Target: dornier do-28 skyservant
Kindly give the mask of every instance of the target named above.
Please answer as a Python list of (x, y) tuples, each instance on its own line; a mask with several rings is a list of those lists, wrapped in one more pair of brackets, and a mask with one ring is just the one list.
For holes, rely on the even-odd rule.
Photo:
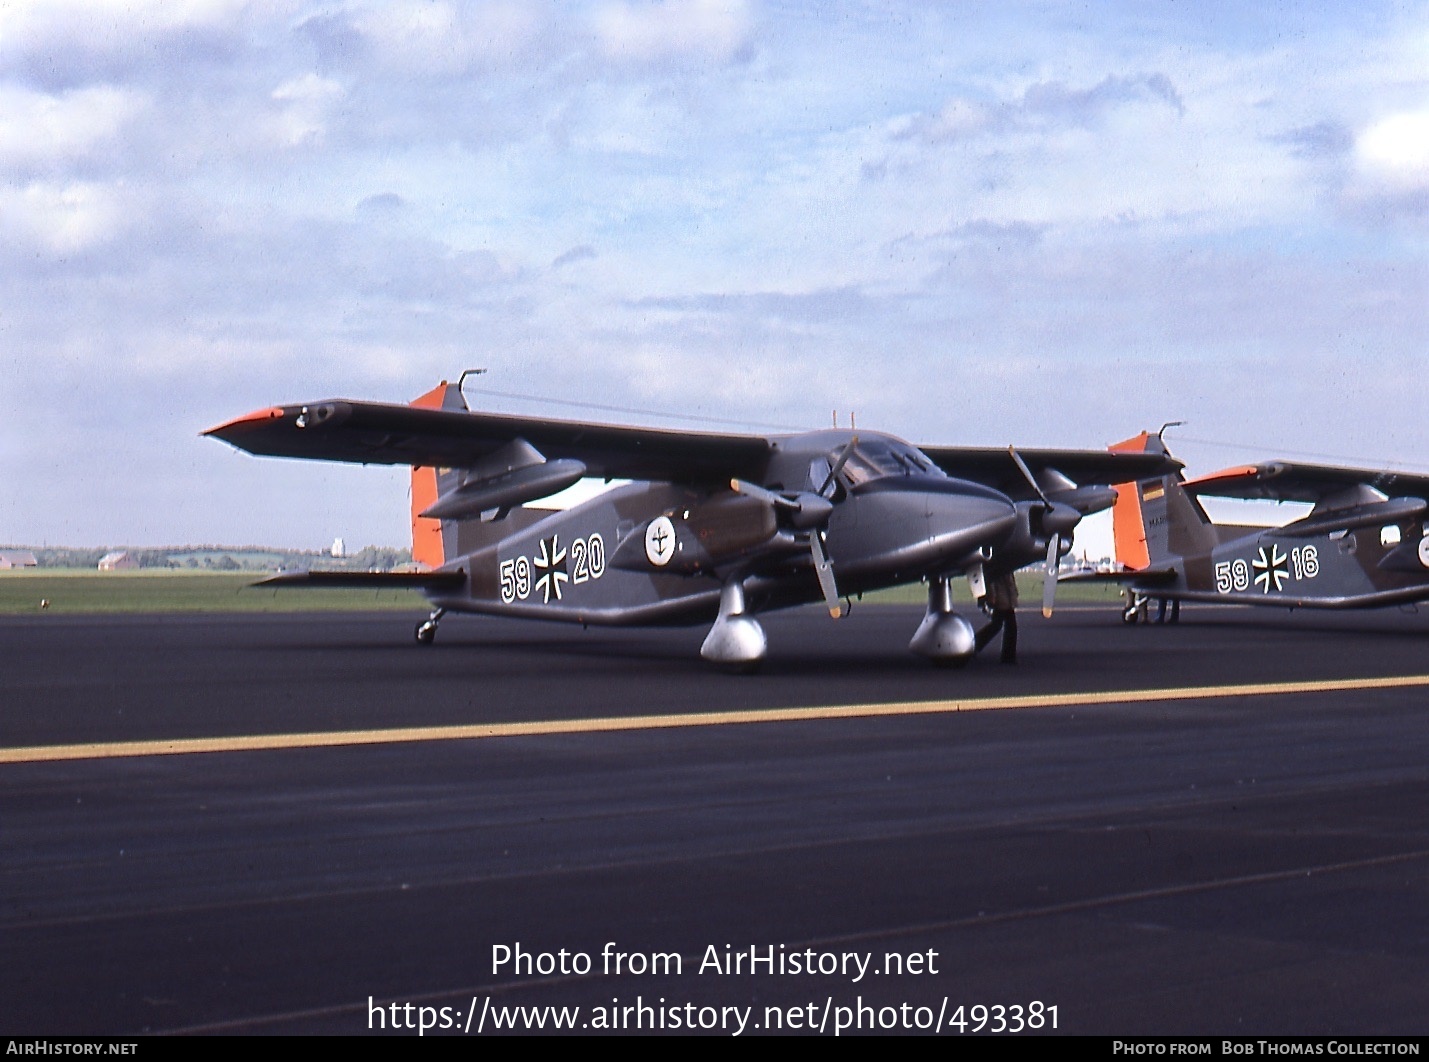
[[(822, 600), (835, 618), (846, 596), (923, 579), (928, 585), (928, 608), (910, 643), (911, 650), (941, 664), (962, 663), (973, 654), (973, 628), (952, 607), (951, 579), (967, 576), (977, 591), (986, 577), (1044, 560), (1053, 570), (1080, 518), (1114, 503), (1112, 485), (1180, 467), (1163, 454), (915, 446), (882, 432), (837, 430), (771, 436), (670, 430), (471, 412), (458, 384), (444, 383), (407, 405), (335, 399), (261, 410), (205, 432), (255, 455), (412, 466), (413, 556), (427, 570), (413, 573), (288, 573), (266, 581), (281, 585), (418, 586), (432, 602), (433, 613), (415, 629), (418, 642), (430, 643), (445, 612), (460, 611), (605, 625), (712, 624), (700, 654), (712, 662), (750, 668), (766, 657), (767, 645), (757, 612)], [(633, 481), (564, 511), (535, 508), (531, 504), (588, 477)]]

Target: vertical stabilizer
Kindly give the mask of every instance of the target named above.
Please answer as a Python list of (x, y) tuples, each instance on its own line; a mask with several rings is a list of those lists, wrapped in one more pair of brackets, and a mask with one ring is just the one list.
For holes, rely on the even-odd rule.
[[(455, 543), (446, 541), (455, 535), (446, 525), (452, 522), (422, 517), (418, 515), (436, 502), (439, 495), (454, 485), (457, 473), (450, 469), (414, 466), (412, 470), (411, 501), (412, 556), (416, 563), (430, 569), (439, 568), (454, 552)], [(442, 381), (439, 385), (409, 403), (412, 407), (466, 411), (467, 407), (459, 385)]]
[[(1117, 561), (1128, 570), (1141, 570), (1166, 563), (1175, 557), (1208, 553), (1215, 547), (1217, 539), (1214, 527), (1198, 501), (1183, 489), (1183, 475), (1178, 472), (1117, 485), (1117, 500), (1113, 509), (1113, 524)], [(1108, 448), (1112, 451), (1168, 454), (1160, 434), (1143, 433)]]

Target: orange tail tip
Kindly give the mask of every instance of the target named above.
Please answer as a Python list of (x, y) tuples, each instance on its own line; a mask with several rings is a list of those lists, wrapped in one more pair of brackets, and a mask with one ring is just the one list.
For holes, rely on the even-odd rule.
[(439, 409), (443, 407), (448, 386), (447, 381), (443, 380), (435, 387), (414, 399), (408, 404), (413, 407), (424, 408), (434, 408)]
[(1113, 444), (1107, 448), (1113, 452), (1147, 452), (1148, 444), (1152, 437), (1150, 433), (1144, 431), (1136, 436), (1118, 443)]
[[(1113, 508), (1113, 529), (1116, 559), (1125, 569), (1142, 570), (1149, 567), (1150, 561), (1146, 532), (1141, 506), (1142, 496), (1140, 483), (1122, 483), (1115, 486), (1117, 498)], [(1110, 446), (1109, 450), (1115, 452), (1147, 452), (1151, 434), (1144, 431), (1138, 435)], [(1155, 485), (1160, 490), (1159, 480)]]
[(446, 560), (440, 520), (421, 517), (421, 513), (437, 501), (437, 470), (430, 467), (413, 467), (412, 471), (411, 490), (412, 560), (428, 569), (439, 568)]
[[(411, 496), (412, 555), (415, 562), (429, 569), (439, 568), (446, 560), (441, 520), (423, 517), (419, 515), (436, 502), (438, 495), (437, 471), (434, 467), (414, 467), (412, 471)], [(435, 409), (466, 409), (459, 387), (443, 380), (435, 387), (410, 402), (411, 407)]]

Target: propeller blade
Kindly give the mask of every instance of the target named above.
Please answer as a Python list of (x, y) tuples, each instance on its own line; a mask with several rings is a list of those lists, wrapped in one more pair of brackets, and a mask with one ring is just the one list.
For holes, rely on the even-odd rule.
[(1057, 582), (1060, 536), (1054, 534), (1049, 536), (1049, 542), (1046, 573), (1044, 579), (1042, 611), (1045, 618), (1051, 618), (1052, 614)]
[(1051, 503), (1021, 456), (1014, 447), (1010, 446), (1009, 452), (1016, 465), (1042, 501), (1050, 507)]
[(838, 593), (832, 566), (823, 547), (822, 536), (818, 530), (810, 531), (810, 547), (816, 574), (831, 617), (837, 619), (841, 617), (843, 611), (838, 601)]
[(820, 496), (824, 496), (829, 488), (834, 482), (851, 455), (858, 442), (858, 436), (853, 436), (843, 448), (831, 468), (824, 482), (817, 491)]

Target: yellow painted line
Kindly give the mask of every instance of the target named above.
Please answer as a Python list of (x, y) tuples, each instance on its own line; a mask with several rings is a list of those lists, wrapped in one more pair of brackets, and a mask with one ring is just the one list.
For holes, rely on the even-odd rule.
[(920, 715), (1025, 708), (1041, 708), (1311, 694), (1429, 687), (1429, 674), (1366, 678), (994, 697), (984, 698), (676, 714), (328, 732), (320, 732), (6, 748), (0, 748), (0, 764), (186, 754), (333, 747), (547, 735), (562, 735), (721, 725)]

